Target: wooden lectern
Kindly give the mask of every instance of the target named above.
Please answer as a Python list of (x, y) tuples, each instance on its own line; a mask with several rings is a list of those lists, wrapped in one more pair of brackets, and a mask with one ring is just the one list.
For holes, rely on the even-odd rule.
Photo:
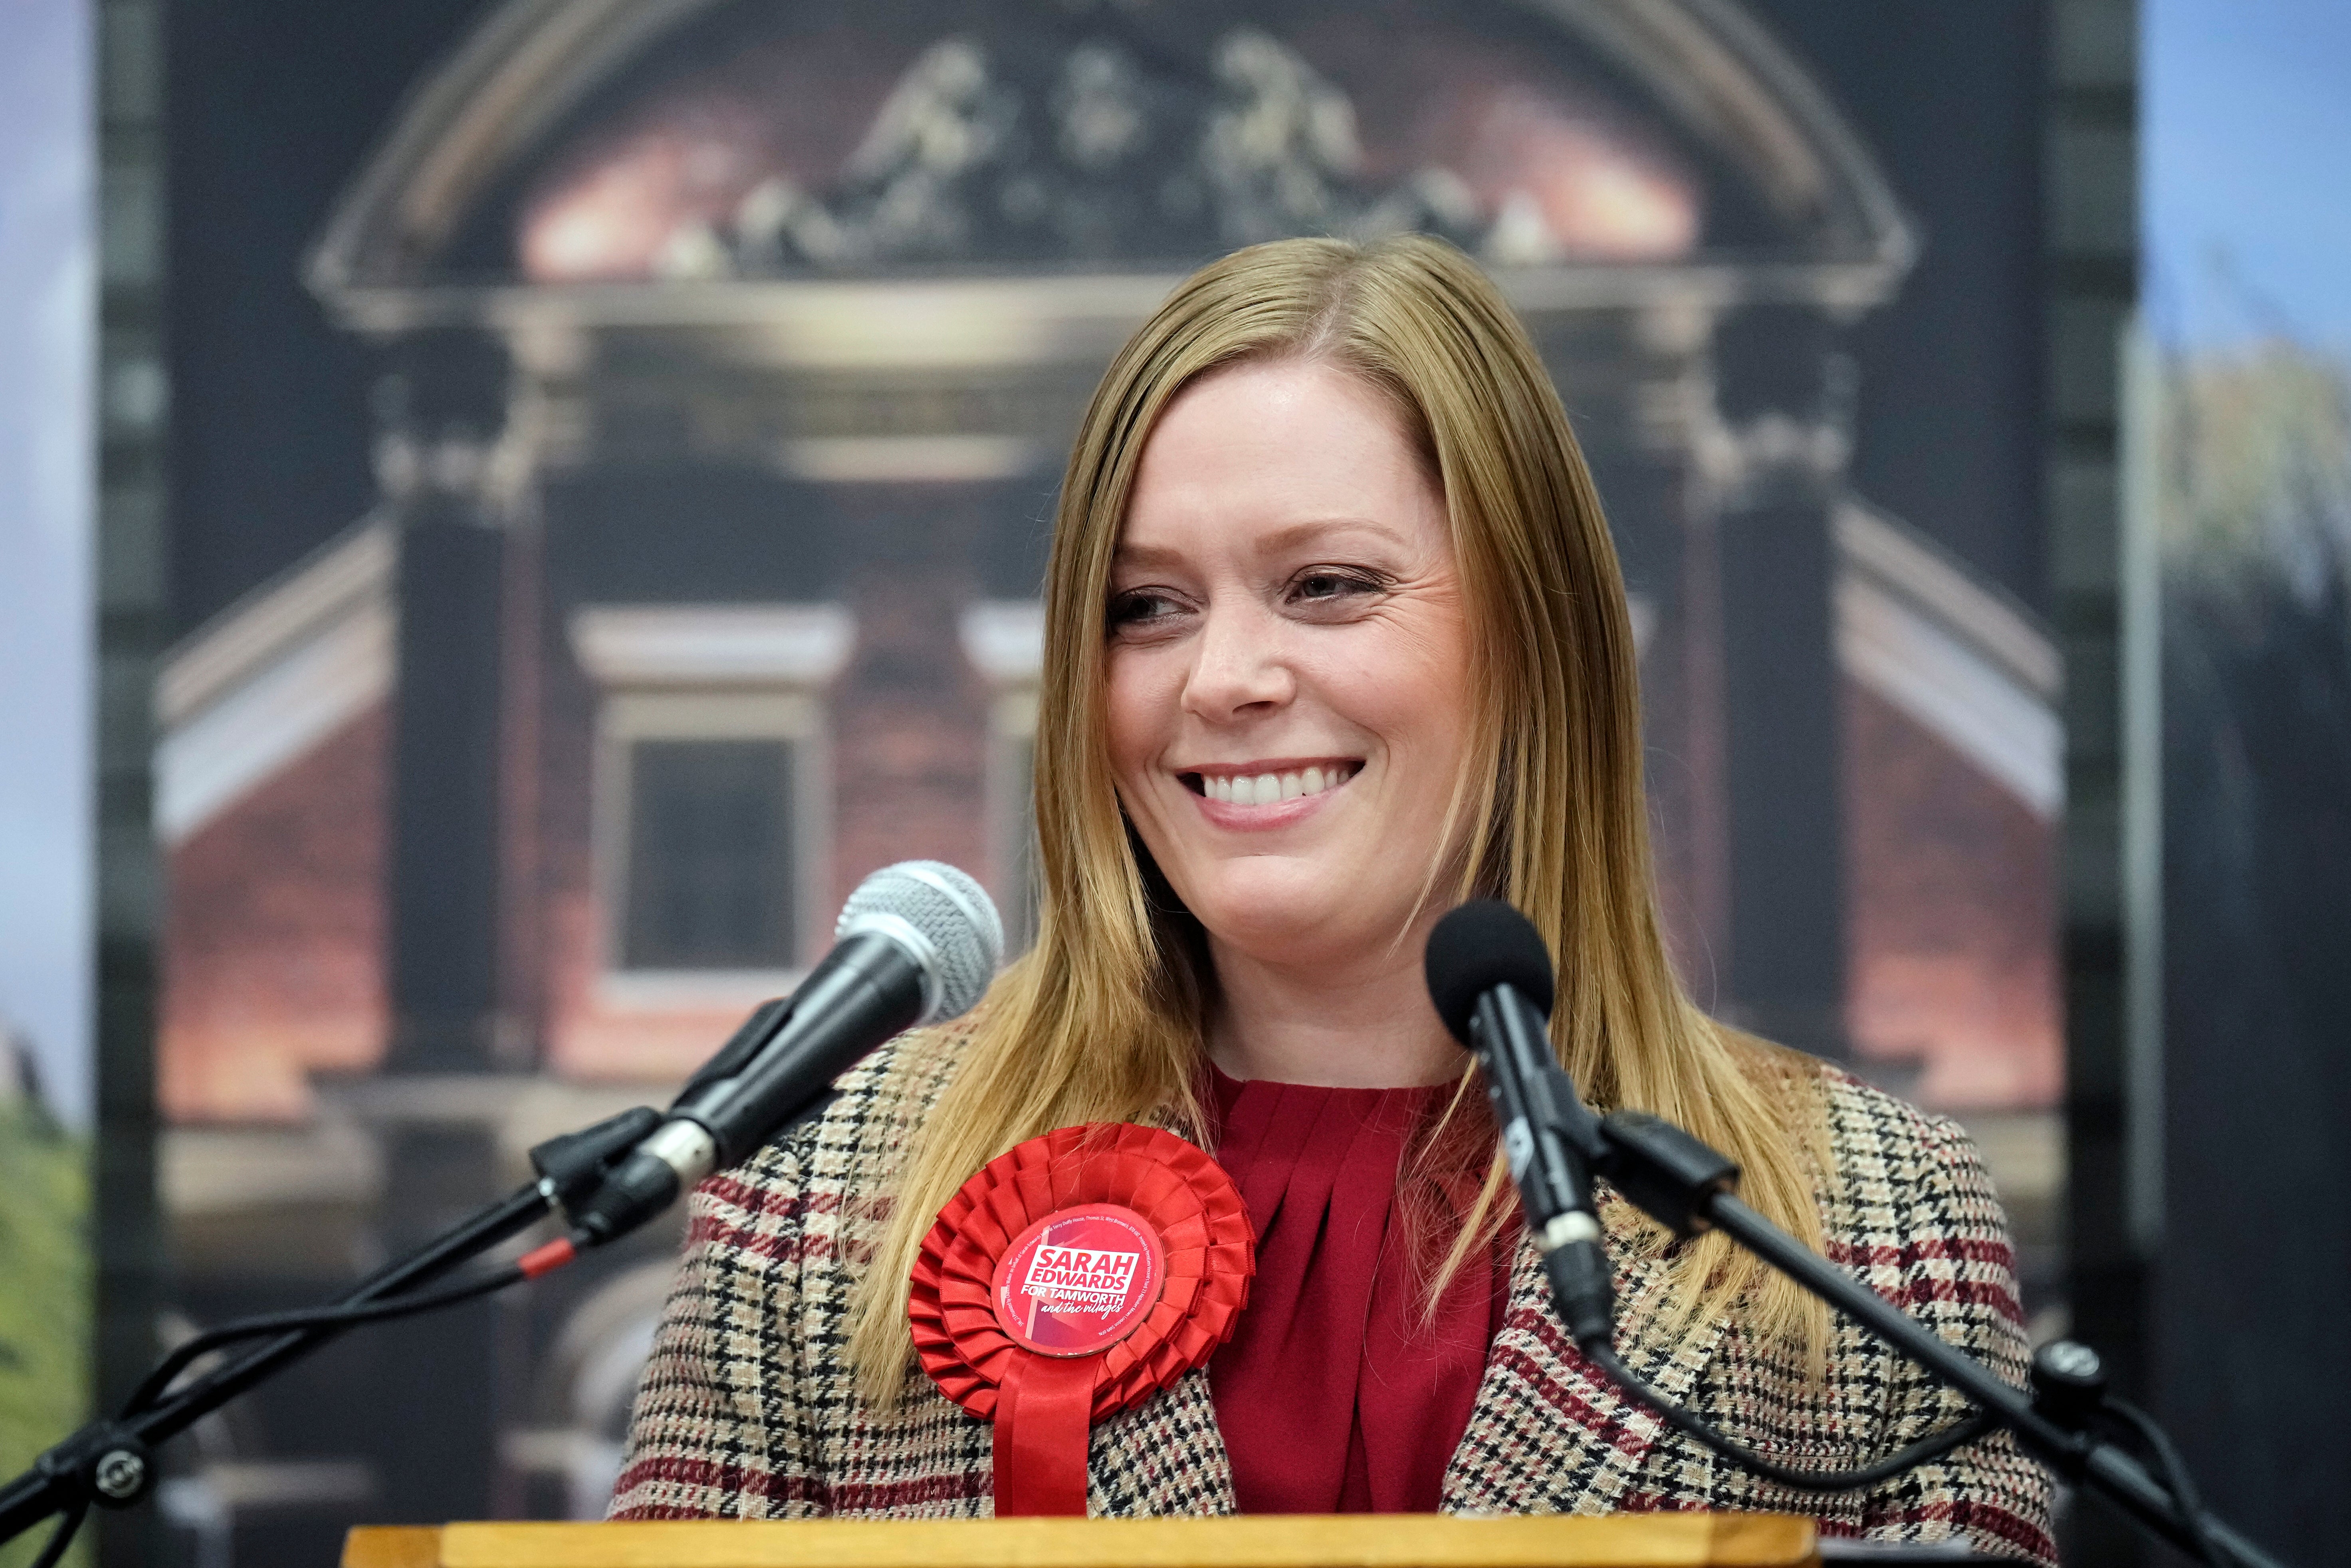
[(347, 1541), (342, 1568), (1808, 1568), (1820, 1563), (1813, 1521), (1792, 1515), (1688, 1513), (1466, 1518), (1439, 1515), (1252, 1516), (1218, 1518), (627, 1522), (603, 1523), (455, 1523), (441, 1527), (353, 1529)]

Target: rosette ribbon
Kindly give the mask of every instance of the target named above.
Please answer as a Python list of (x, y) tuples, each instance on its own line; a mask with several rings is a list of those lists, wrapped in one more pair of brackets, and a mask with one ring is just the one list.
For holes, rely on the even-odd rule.
[(1163, 1130), (1130, 1124), (1093, 1124), (1059, 1130), (1019, 1145), (977, 1171), (940, 1212), (912, 1270), (909, 1312), (914, 1342), (925, 1372), (967, 1414), (994, 1423), (994, 1497), (997, 1515), (1085, 1515), (1090, 1426), (1140, 1403), (1204, 1363), (1232, 1333), (1253, 1277), (1255, 1234), (1240, 1195), (1228, 1175), (1198, 1147)]

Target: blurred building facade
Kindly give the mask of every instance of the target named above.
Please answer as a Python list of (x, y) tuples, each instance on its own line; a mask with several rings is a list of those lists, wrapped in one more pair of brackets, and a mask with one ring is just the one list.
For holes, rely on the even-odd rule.
[[(1893, 163), (1767, 16), (1726, 0), (1138, 5), (516, 0), (465, 16), (309, 222), (305, 277), (368, 397), (366, 500), (305, 556), (217, 594), (169, 657), (158, 698), (157, 818), (169, 847), (157, 1074), (180, 1309), (193, 1322), (309, 1298), (522, 1178), (530, 1143), (666, 1092), (824, 946), (840, 898), (876, 865), (925, 854), (970, 867), (1022, 925), (1043, 552), (1057, 470), (1083, 400), (1116, 344), (1187, 269), (1233, 246), (1293, 234), (1442, 233), (1487, 263), (1529, 322), (1593, 464), (1635, 598), (1668, 917), (1692, 987), (1718, 1012), (1975, 1118), (2018, 1207), (2035, 1305), (2054, 1287), (2053, 1109), (2060, 1090), (2053, 822), (2063, 795), (2056, 653), (2011, 563), (2038, 548), (2031, 506), (1974, 532), (1910, 519), (1865, 486), (1934, 454), (1869, 455), (1878, 373), (1932, 375), (1869, 336), (1910, 290), (1949, 288)], [(316, 1551), (348, 1520), (595, 1511), (668, 1274), (669, 1231), (517, 1299), (353, 1340), (225, 1417), (170, 1496), (188, 1537), (243, 1558)], [(1990, 71), (1968, 88), (2029, 127), (2035, 81)], [(2035, 419), (2031, 407), (1946, 410), (1950, 424)], [(1991, 241), (2032, 256), (2038, 235), (2015, 215)]]

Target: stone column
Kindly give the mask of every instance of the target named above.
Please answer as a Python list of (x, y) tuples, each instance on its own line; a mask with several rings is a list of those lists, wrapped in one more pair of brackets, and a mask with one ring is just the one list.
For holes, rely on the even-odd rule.
[(1712, 345), (1715, 420), (1701, 439), (1700, 459), (1715, 504), (1708, 517), (1718, 566), (1726, 951), (1717, 956), (1722, 1016), (1771, 1039), (1834, 1059), (1849, 1054), (1844, 1019), (1846, 941), (1839, 687), (1833, 597), (1836, 565), (1832, 517), (1848, 453), (1849, 362), (1836, 351), (1831, 324), (1810, 306), (1751, 308), (1721, 321)]
[[(378, 1232), (386, 1257), (402, 1254), (496, 1195), (494, 1096), (498, 1018), (501, 613), (505, 541), (488, 486), (493, 441), (504, 418), (507, 371), (502, 350), (485, 335), (430, 334), (403, 344), (399, 371), (381, 388), (379, 471), (400, 528), (399, 622), (388, 883), (392, 1034), (381, 1079), (368, 1098), (382, 1139), (387, 1186)], [(487, 1514), (496, 1463), (494, 1305), (484, 1301), (369, 1330), (375, 1384), (358, 1441), (377, 1464), (380, 1520), (418, 1523)]]

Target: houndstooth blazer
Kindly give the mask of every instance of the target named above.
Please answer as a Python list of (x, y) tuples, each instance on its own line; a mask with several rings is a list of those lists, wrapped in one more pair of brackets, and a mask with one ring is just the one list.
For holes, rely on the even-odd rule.
[[(852, 1260), (871, 1255), (885, 1208), (874, 1199), (949, 1075), (967, 1025), (904, 1036), (845, 1078), (827, 1112), (693, 1194), (684, 1258), (638, 1394), (611, 1517), (975, 1516), (991, 1513), (991, 1425), (966, 1415), (917, 1375), (896, 1408), (878, 1409), (857, 1396), (846, 1354)], [(1709, 1509), (1811, 1513), (1827, 1534), (1928, 1541), (1964, 1534), (1980, 1551), (2052, 1565), (2049, 1479), (2003, 1433), (1865, 1492), (1819, 1496), (1770, 1486), (1670, 1430), (1583, 1362), (1551, 1308), (1534, 1250), (1520, 1243), (1505, 1318), (1492, 1343), (1469, 1425), (1444, 1475), (1445, 1511), (1525, 1513)], [(1843, 1179), (1825, 1213), (1830, 1255), (1943, 1335), (2021, 1383), (2027, 1359), (2003, 1217), (1980, 1159), (1961, 1130), (1823, 1067), (1832, 1145)], [(1640, 1375), (1750, 1447), (1786, 1464), (1836, 1469), (1873, 1460), (1965, 1414), (1964, 1403), (1840, 1319), (1823, 1383), (1730, 1321), (1670, 1333), (1661, 1316), (1665, 1260), (1625, 1246), (1634, 1217), (1612, 1196), (1602, 1209), (1616, 1241), (1620, 1353)], [(1204, 1368), (1092, 1431), (1089, 1507), (1096, 1515), (1235, 1512), (1230, 1468)]]

